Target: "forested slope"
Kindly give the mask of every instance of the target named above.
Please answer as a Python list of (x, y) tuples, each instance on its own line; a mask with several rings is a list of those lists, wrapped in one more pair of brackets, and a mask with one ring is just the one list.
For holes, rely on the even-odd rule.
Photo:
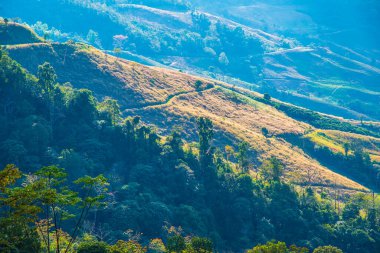
[[(13, 248), (30, 252), (44, 252), (47, 248), (56, 251), (58, 245), (81, 253), (94, 246), (116, 253), (118, 245), (125, 249), (127, 245), (143, 252), (158, 244), (161, 251), (199, 252), (224, 251), (242, 252), (260, 243), (264, 244), (273, 239), (305, 247), (302, 251), (329, 244), (342, 248), (346, 252), (376, 252), (379, 248), (379, 200), (377, 195), (371, 195), (363, 186), (332, 171), (310, 157), (316, 152), (330, 150), (304, 147), (296, 148), (298, 138), (305, 137), (317, 130), (312, 117), (299, 107), (296, 112), (301, 121), (291, 118), (281, 102), (222, 83), (186, 75), (176, 71), (148, 67), (109, 56), (87, 45), (70, 42), (8, 45), (0, 51), (0, 166), (7, 168), (0, 173), (0, 250)], [(374, 169), (365, 152), (374, 148), (366, 145), (364, 150), (349, 150), (345, 156), (334, 157), (358, 167), (345, 167), (355, 172), (341, 170), (355, 178)], [(329, 134), (339, 140), (351, 134), (336, 130)], [(58, 215), (63, 215), (62, 224), (43, 225)], [(348, 127), (338, 121), (330, 121), (330, 128)], [(357, 133), (367, 129), (349, 124)], [(320, 116), (320, 127), (327, 120)], [(287, 135), (295, 137), (296, 141), (287, 139)], [(376, 145), (375, 137), (367, 137)], [(15, 57), (22, 65), (11, 58)]]
[[(10, 166), (0, 173), (2, 204), (0, 223), (0, 248), (6, 250), (12, 248), (34, 252), (67, 248), (80, 252), (96, 248), (100, 252), (117, 252), (128, 249), (138, 252), (147, 251), (136, 240), (151, 250), (183, 251), (203, 249), (205, 253), (215, 250), (240, 252), (255, 245), (273, 239), (306, 247), (303, 252), (325, 244), (332, 244), (342, 248), (347, 252), (375, 252), (379, 247), (377, 210), (378, 200), (371, 205), (371, 197), (363, 194), (351, 198), (344, 207), (334, 206), (334, 200), (323, 192), (317, 194), (309, 187), (299, 192), (281, 179), (283, 165), (275, 158), (267, 159), (260, 168), (260, 176), (254, 179), (246, 172), (247, 161), (246, 144), (241, 144), (238, 153), (238, 167), (226, 162), (221, 151), (212, 146), (213, 132), (212, 122), (204, 117), (197, 120), (199, 144), (191, 148), (183, 143), (180, 132), (174, 132), (167, 137), (160, 137), (149, 127), (142, 125), (139, 118), (122, 119), (116, 101), (107, 99), (99, 104), (89, 90), (76, 90), (67, 85), (57, 85), (54, 69), (47, 63), (39, 67), (37, 78), (28, 73), (2, 51), (0, 57), (1, 97), (6, 99), (0, 101), (1, 133), (1, 161), (3, 167), (7, 163), (15, 163), (24, 170), (26, 179), (22, 185), (11, 186), (21, 175), (15, 167)], [(75, 182), (84, 185), (81, 195), (91, 188), (92, 198), (84, 197), (83, 202), (87, 215), (83, 218), (80, 214), (80, 203), (62, 186), (73, 187), (69, 182), (82, 175), (90, 175)], [(59, 226), (53, 224), (49, 230), (44, 230), (45, 214), (58, 215), (64, 214), (60, 208), (67, 208), (74, 215)], [(73, 217), (82, 217), (84, 222), (78, 235), (75, 228)], [(39, 167), (55, 164), (66, 169), (69, 181), (62, 181), (66, 174), (56, 167), (46, 167), (36, 172)], [(183, 235), (192, 235), (192, 240), (186, 244)], [(208, 236), (213, 242), (195, 237), (193, 235)], [(58, 237), (57, 228), (69, 232)], [(95, 177), (99, 173), (103, 173), (108, 180), (101, 176)], [(164, 238), (164, 244), (160, 239), (150, 240), (159, 237)], [(53, 242), (56, 238), (60, 238), (58, 244)], [(54, 188), (54, 194), (47, 195)], [(46, 182), (54, 182), (50, 187)], [(98, 240), (109, 242), (112, 246)], [(369, 215), (362, 216), (363, 211)]]
[[(286, 174), (290, 180), (302, 182), (309, 169), (316, 170), (314, 184), (327, 186), (336, 185), (343, 188), (352, 189), (364, 189), (361, 185), (332, 172), (307, 155), (300, 149), (294, 149), (279, 135), (288, 134), (301, 135), (312, 126), (292, 119), (273, 107), (264, 104), (260, 101), (255, 101), (235, 93), (230, 85), (191, 76), (175, 71), (141, 65), (107, 55), (90, 46), (69, 42), (67, 43), (47, 43), (15, 45), (7, 47), (9, 54), (33, 73), (37, 73), (37, 67), (46, 61), (51, 63), (58, 75), (58, 80), (62, 83), (70, 82), (74, 87), (91, 89), (96, 97), (101, 100), (108, 96), (118, 100), (126, 115), (141, 116), (144, 122), (157, 125), (161, 133), (168, 134), (174, 126), (179, 125), (187, 129), (187, 141), (194, 141), (195, 132), (189, 129), (195, 129), (195, 118), (202, 115), (211, 117), (219, 131), (221, 138), (217, 138), (222, 149), (227, 144), (237, 147), (237, 143), (242, 140), (248, 141), (252, 149), (252, 158), (261, 160), (274, 155), (286, 164)], [(269, 131), (269, 135), (265, 137), (262, 131), (263, 127)], [(301, 178), (294, 178), (295, 175), (301, 175)], [(223, 138), (224, 134), (230, 138)], [(218, 86), (221, 88), (211, 89)]]

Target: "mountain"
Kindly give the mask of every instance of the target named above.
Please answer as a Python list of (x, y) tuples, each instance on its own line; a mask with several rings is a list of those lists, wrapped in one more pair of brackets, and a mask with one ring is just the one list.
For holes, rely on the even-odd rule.
[[(100, 1), (96, 0), (78, 1), (45, 0), (37, 1), (16, 0), (3, 3), (0, 14), (9, 17), (19, 17), (36, 28), (41, 34), (48, 33), (54, 39), (64, 40), (70, 38), (81, 41), (86, 41), (104, 49), (111, 50), (116, 47), (124, 51), (123, 57), (146, 63), (146, 57), (152, 60), (149, 64), (160, 64), (244, 86), (263, 93), (267, 92), (276, 98), (314, 110), (351, 119), (379, 119), (378, 110), (380, 95), (377, 85), (380, 77), (379, 53), (375, 21), (379, 16), (379, 4), (375, 1), (336, 1), (332, 4), (322, 0), (311, 3), (300, 1), (226, 1), (221, 4), (213, 1)], [(339, 18), (333, 13), (340, 13)], [(323, 6), (329, 6), (328, 11)], [(366, 13), (363, 18), (360, 13)]]
[[(0, 98), (0, 166), (6, 168), (0, 172), (0, 236), (0, 250), (16, 249), (27, 252), (61, 251), (58, 248), (81, 252), (131, 252), (245, 252), (254, 252), (263, 248), (280, 248), (282, 253), (293, 251), (303, 252), (342, 248), (347, 252), (375, 252), (379, 247), (379, 196), (369, 191), (377, 191), (380, 156), (380, 127), (379, 122), (346, 120), (293, 105), (264, 94), (216, 80), (187, 74), (175, 69), (144, 65), (107, 54), (93, 46), (71, 40), (64, 42), (53, 42), (37, 37), (30, 27), (9, 21), (0, 23)], [(115, 50), (117, 56), (123, 52)]]
[[(60, 83), (71, 83), (74, 87), (79, 89), (84, 88), (92, 90), (100, 102), (106, 97), (117, 99), (125, 116), (140, 116), (143, 121), (158, 127), (160, 133), (168, 135), (176, 125), (186, 130), (188, 142), (196, 140), (195, 119), (201, 115), (212, 119), (217, 130), (217, 142), (222, 148), (227, 144), (237, 147), (237, 143), (242, 140), (247, 141), (254, 151), (254, 159), (262, 160), (273, 155), (279, 158), (286, 166), (289, 178), (302, 184), (310, 169), (317, 175), (314, 183), (328, 186), (337, 185), (349, 189), (364, 189), (360, 185), (331, 171), (300, 149), (296, 148), (285, 138), (293, 135), (300, 139), (309, 137), (313, 132), (318, 133), (318, 128), (325, 125), (314, 127), (306, 122), (295, 120), (273, 106), (263, 103), (262, 95), (246, 90), (241, 90), (227, 84), (184, 74), (178, 71), (146, 66), (107, 55), (91, 46), (69, 42), (65, 43), (40, 43), (13, 45), (7, 46), (8, 54), (32, 73), (36, 74), (38, 66), (46, 62), (50, 62), (56, 71)], [(375, 133), (374, 141), (366, 141), (375, 146), (369, 148), (374, 160), (378, 161), (379, 136)], [(336, 168), (329, 163), (330, 168), (350, 177), (350, 172), (344, 170), (344, 164)], [(333, 139), (323, 145), (329, 147), (330, 142), (342, 149), (344, 141), (337, 142)], [(356, 133), (363, 134), (371, 134), (370, 130), (362, 129)], [(268, 130), (270, 138), (266, 137), (262, 132), (264, 128)], [(342, 136), (346, 133), (338, 131), (334, 138), (339, 140), (339, 132)], [(317, 145), (322, 144), (314, 138), (310, 138)], [(356, 127), (347, 130), (355, 132)], [(367, 179), (363, 183), (369, 183), (372, 181)], [(196, 88), (196, 82), (202, 83)], [(359, 134), (356, 138), (363, 139)], [(360, 177), (356, 180), (363, 181)]]

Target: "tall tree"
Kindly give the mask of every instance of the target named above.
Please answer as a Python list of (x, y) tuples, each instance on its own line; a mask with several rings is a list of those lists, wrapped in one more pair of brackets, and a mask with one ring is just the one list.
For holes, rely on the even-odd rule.
[(249, 144), (246, 142), (244, 141), (239, 144), (238, 154), (237, 156), (238, 158), (239, 166), (242, 172), (247, 172), (249, 167), (249, 157), (248, 153), (249, 149)]
[(40, 248), (40, 244), (37, 232), (33, 222), (38, 218), (40, 210), (35, 204), (37, 197), (36, 184), (29, 184), (22, 187), (15, 187), (22, 175), (21, 171), (14, 165), (7, 165), (0, 173), (0, 252), (39, 252)]
[(212, 166), (213, 150), (211, 143), (214, 134), (213, 129), (213, 125), (210, 119), (202, 117), (200, 117), (197, 121), (198, 128), (199, 144), (199, 157), (201, 170), (204, 175), (208, 169), (209, 171), (211, 164)]
[(276, 157), (272, 156), (271, 158), (263, 162), (259, 169), (262, 176), (267, 180), (280, 181), (280, 179), (283, 173), (284, 167), (280, 160), (279, 161)]
[(47, 62), (46, 62), (39, 66), (38, 65), (38, 70), (37, 75), (39, 82), (39, 83), (48, 95), (49, 97), (53, 90), (54, 86), (57, 82), (57, 76), (53, 67)]
[(121, 114), (120, 107), (118, 103), (115, 99), (112, 99), (108, 97), (104, 99), (104, 101), (98, 104), (97, 108), (100, 112), (101, 113), (106, 113), (111, 120), (111, 123), (114, 125), (120, 122), (121, 120)]

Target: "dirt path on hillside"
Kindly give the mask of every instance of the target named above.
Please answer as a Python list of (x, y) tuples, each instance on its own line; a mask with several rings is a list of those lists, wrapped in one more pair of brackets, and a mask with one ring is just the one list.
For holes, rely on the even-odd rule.
[(206, 91), (212, 90), (218, 88), (214, 86), (212, 87), (207, 88), (197, 91), (184, 91), (173, 94), (168, 96), (165, 100), (166, 101), (161, 101), (150, 103), (144, 104), (136, 107), (130, 108), (128, 108), (123, 111), (124, 113), (133, 112), (137, 110), (142, 110), (151, 108), (155, 108), (163, 106), (168, 105), (172, 102), (172, 100), (180, 96), (185, 95), (189, 95), (198, 93), (202, 93)]

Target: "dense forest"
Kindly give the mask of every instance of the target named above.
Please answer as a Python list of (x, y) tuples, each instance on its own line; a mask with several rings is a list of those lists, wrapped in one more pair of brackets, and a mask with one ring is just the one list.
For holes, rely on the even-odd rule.
[(282, 179), (284, 165), (274, 157), (262, 162), (255, 177), (249, 173), (249, 150), (247, 143), (241, 142), (237, 151), (231, 155), (213, 145), (214, 132), (212, 120), (203, 117), (197, 118), (198, 142), (192, 143), (185, 142), (182, 137), (183, 129), (178, 128), (168, 136), (159, 136), (152, 126), (145, 125), (139, 117), (123, 118), (117, 101), (107, 98), (98, 102), (90, 90), (74, 89), (70, 83), (59, 84), (53, 67), (48, 63), (39, 66), (37, 75), (33, 76), (8, 56), (5, 50), (0, 50), (0, 165), (3, 169), (0, 173), (0, 252), (245, 252), (325, 252), (370, 253), (380, 251), (380, 203), (377, 195), (366, 193), (354, 194), (345, 204), (322, 189), (319, 193), (312, 186), (298, 187)]

